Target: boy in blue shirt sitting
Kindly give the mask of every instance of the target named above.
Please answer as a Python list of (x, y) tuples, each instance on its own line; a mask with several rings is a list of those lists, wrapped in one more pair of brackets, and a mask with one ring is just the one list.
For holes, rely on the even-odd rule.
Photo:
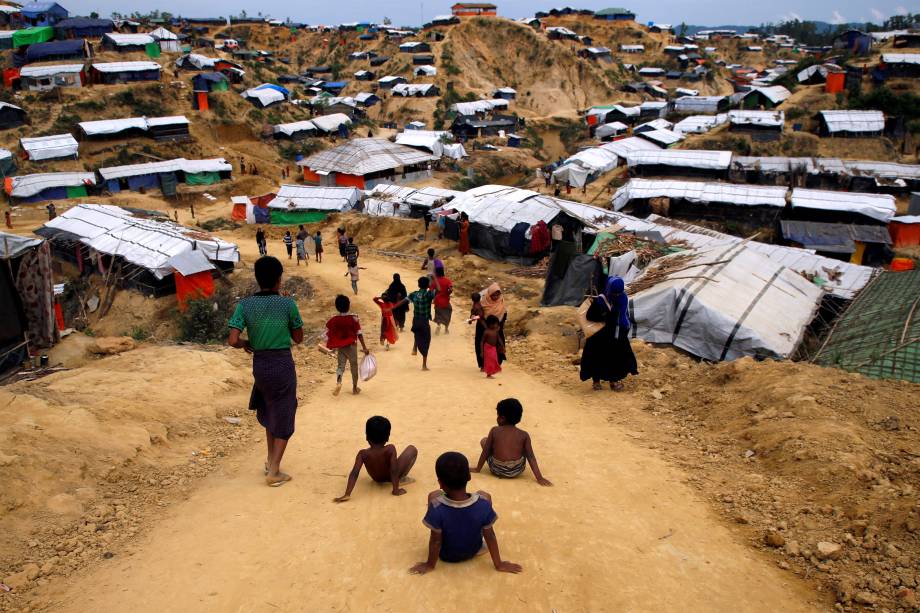
[(492, 507), (491, 495), (482, 491), (471, 494), (466, 492), (466, 485), (471, 479), (468, 459), (463, 454), (456, 452), (446, 452), (436, 460), (435, 470), (441, 489), (429, 494), (427, 512), (422, 523), (431, 530), (428, 559), (412, 567), (409, 572), (416, 574), (424, 574), (435, 569), (438, 559), (448, 562), (459, 562), (471, 559), (482, 552), (487, 547), (496, 570), (501, 572), (518, 573), (523, 570), (519, 564), (502, 560), (493, 526), (498, 517)]

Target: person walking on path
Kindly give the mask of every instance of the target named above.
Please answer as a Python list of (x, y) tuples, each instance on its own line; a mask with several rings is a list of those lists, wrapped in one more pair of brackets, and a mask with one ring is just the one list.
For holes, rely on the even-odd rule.
[[(501, 347), (505, 348), (505, 325), (507, 318), (507, 312), (502, 291), (498, 283), (492, 283), (482, 294), (481, 303), (485, 320), (491, 315), (495, 316), (499, 321), (499, 335), (501, 343)], [(499, 364), (507, 358), (504, 351), (498, 352)]]
[(317, 263), (321, 263), (323, 254), (323, 241), (321, 233), (318, 229), (313, 238), (315, 246), (315, 258)]
[(257, 245), (259, 249), (260, 256), (264, 256), (267, 255), (266, 238), (265, 233), (260, 225), (257, 229), (256, 235), (256, 239)]
[(429, 288), (430, 280), (427, 276), (418, 278), (418, 290), (411, 293), (402, 302), (406, 304), (412, 303), (413, 309), (412, 331), (414, 336), (412, 356), (421, 353), (423, 360), (422, 371), (428, 371), (427, 361), (431, 339), (431, 329), (430, 325), (431, 315), (431, 306), (437, 292)]
[(358, 258), (360, 254), (358, 246), (354, 244), (354, 240), (352, 236), (347, 239), (347, 245), (345, 249), (345, 255), (347, 267), (347, 271), (346, 275), (351, 275), (351, 286), (356, 296), (358, 293), (358, 289), (357, 285), (359, 278), (359, 273)]
[(402, 302), (407, 298), (408, 294), (406, 287), (401, 281), (401, 277), (398, 273), (394, 273), (392, 282), (388, 288), (387, 293), (391, 301), (397, 305), (392, 310), (394, 319), (399, 331), (403, 331), (405, 326), (406, 314), (409, 307)]
[[(292, 259), (293, 247), (293, 238), (289, 230), (284, 233), (283, 241), (287, 252), (288, 260)], [(298, 265), (299, 263), (299, 256), (298, 258)]]
[(337, 239), (340, 256), (345, 260), (345, 249), (348, 243), (346, 232), (345, 228), (341, 227), (337, 229)]
[[(303, 343), (303, 322), (295, 300), (279, 294), (283, 269), (281, 262), (273, 257), (263, 256), (254, 265), (255, 276), (260, 288), (259, 292), (240, 301), (229, 321), (229, 345), (252, 354), (254, 383), (248, 409), (256, 411), (257, 420), (266, 430), (267, 454), (265, 472), (267, 485), (277, 487), (291, 480), (291, 475), (281, 472), (280, 464), (288, 442), (294, 431), (297, 402), (297, 380), (295, 366), (291, 352), (291, 344)], [(248, 332), (246, 341), (241, 336), (243, 331)]]
[(13, 225), (11, 212), (8, 208), (4, 213), (6, 227), (9, 229), (13, 229)]
[(380, 343), (386, 350), (398, 341), (398, 330), (393, 316), (394, 302), (387, 292), (383, 292), (380, 297), (374, 297), (373, 300), (381, 310), (381, 320)]
[(470, 222), (467, 213), (463, 212), (460, 217), (460, 225), (458, 251), (464, 256), (471, 253), (470, 240), (469, 236), (470, 228)]
[(435, 314), (434, 319), (436, 326), (436, 334), (440, 334), (440, 330), (442, 325), (444, 326), (444, 333), (449, 335), (449, 327), (452, 315), (451, 295), (453, 291), (453, 282), (445, 276), (444, 268), (439, 268), (435, 270), (437, 285), (436, 283), (437, 294), (434, 300), (434, 306)]
[(609, 381), (611, 390), (618, 391), (623, 389), (622, 380), (629, 374), (638, 375), (637, 362), (631, 347), (628, 334), (631, 324), (628, 311), (628, 300), (623, 279), (611, 276), (607, 281), (604, 293), (596, 298), (590, 306), (586, 315), (590, 322), (604, 322), (604, 327), (586, 340), (583, 351), (580, 368), (580, 377), (583, 382), (592, 378), (594, 391), (602, 389), (601, 381)]
[(57, 214), (55, 203), (51, 202), (46, 206), (48, 216), (48, 220), (50, 221), (56, 218)]
[(475, 325), (474, 349), (478, 366), (481, 372), (484, 367), (484, 359), (482, 351), (482, 341), (485, 330), (485, 322), (486, 318), (484, 312), (481, 302), (481, 297), (480, 293), (473, 293), (471, 297), (472, 299), (472, 305), (468, 322)]
[(302, 260), (307, 267), (309, 264), (309, 259), (306, 248), (306, 241), (309, 237), (309, 236), (303, 225), (299, 225), (299, 230), (296, 236), (297, 256), (297, 265), (299, 266)]

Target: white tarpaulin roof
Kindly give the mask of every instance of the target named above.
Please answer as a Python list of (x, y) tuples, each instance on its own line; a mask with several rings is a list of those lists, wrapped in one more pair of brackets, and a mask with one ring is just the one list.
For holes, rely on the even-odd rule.
[[(750, 241), (748, 246), (772, 260), (794, 271), (825, 279), (824, 289), (835, 296), (849, 300), (870, 281), (876, 271), (871, 267), (852, 264), (818, 255), (812, 250)], [(645, 220), (621, 213), (613, 213), (617, 221), (614, 227), (631, 232), (657, 232), (668, 242), (681, 242), (693, 248), (706, 248), (719, 245), (726, 246), (742, 242), (743, 239), (706, 228), (652, 214)]]
[(884, 53), (882, 56), (882, 61), (887, 64), (920, 64), (920, 54), (894, 53)]
[(336, 172), (360, 176), (391, 169), (433, 161), (439, 158), (431, 154), (424, 153), (412, 148), (396, 144), (380, 138), (357, 138), (329, 150), (322, 151), (298, 162), (298, 165), (307, 167), (314, 171)]
[(856, 213), (886, 223), (896, 214), (896, 204), (895, 199), (892, 195), (848, 192), (827, 191), (801, 188), (794, 188), (790, 199), (792, 208), (816, 209), (841, 212)]
[(104, 73), (112, 73), (131, 72), (155, 70), (159, 70), (161, 67), (158, 63), (149, 61), (129, 61), (125, 62), (115, 62), (93, 63), (92, 68)]
[(826, 66), (816, 64), (808, 67), (800, 71), (797, 75), (797, 80), (800, 82), (804, 82), (811, 78), (815, 73), (819, 73), (821, 76), (826, 78), (828, 71)]
[(643, 138), (664, 147), (672, 145), (685, 139), (682, 134), (666, 129), (653, 129), (640, 132), (641, 138)]
[(148, 34), (133, 34), (107, 33), (102, 37), (111, 41), (117, 46), (129, 46), (146, 45), (154, 42), (154, 38)]
[(433, 76), (437, 75), (437, 67), (430, 65), (422, 65), (420, 66), (416, 66), (413, 70), (413, 74), (417, 76), (422, 75), (429, 76)]
[(277, 196), (268, 204), (268, 208), (290, 210), (339, 211), (352, 210), (361, 197), (361, 191), (352, 187), (321, 187), (284, 184), (278, 189)]
[(35, 65), (23, 66), (20, 70), (20, 76), (30, 78), (38, 78), (51, 76), (59, 74), (73, 74), (82, 72), (84, 69), (84, 64), (59, 64), (57, 65)]
[(0, 232), (0, 258), (16, 258), (25, 252), (42, 244), (45, 239), (39, 239), (26, 237)]
[(629, 126), (620, 122), (611, 122), (597, 127), (595, 131), (595, 138), (601, 139), (607, 136), (615, 135), (627, 131)]
[(211, 58), (202, 54), (190, 53), (190, 54), (183, 56), (176, 60), (177, 65), (185, 60), (186, 60), (198, 69), (213, 68), (220, 60), (216, 58)]
[(334, 114), (319, 116), (315, 117), (311, 120), (318, 130), (329, 133), (336, 132), (341, 125), (351, 125), (352, 121), (348, 116), (342, 113), (334, 113)]
[(222, 158), (195, 160), (189, 160), (181, 158), (171, 160), (154, 162), (103, 168), (97, 170), (104, 180), (110, 180), (138, 176), (182, 171), (189, 174), (208, 172), (223, 172), (232, 171), (232, 165), (228, 163)]
[(502, 99), (487, 99), (476, 101), (455, 103), (449, 108), (462, 116), (466, 116), (475, 115), (479, 113), (487, 113), (497, 108), (506, 109), (509, 105), (509, 101)]
[(12, 187), (10, 194), (12, 197), (25, 198), (33, 196), (46, 189), (58, 187), (72, 187), (96, 184), (95, 174), (91, 172), (58, 172), (50, 173), (23, 175), (11, 177)]
[(884, 130), (885, 118), (882, 111), (840, 110), (824, 110), (819, 112), (824, 119), (829, 132), (880, 132)]
[(114, 134), (131, 129), (138, 129), (146, 131), (152, 126), (158, 126), (184, 124), (189, 124), (188, 120), (183, 116), (172, 116), (168, 117), (147, 118), (143, 117), (92, 121), (77, 123), (86, 136)]
[(126, 261), (149, 270), (158, 278), (162, 279), (172, 273), (175, 267), (169, 261), (175, 256), (197, 248), (211, 261), (239, 262), (239, 254), (237, 246), (199, 230), (184, 227), (170, 221), (139, 217), (128, 211), (117, 206), (92, 204), (79, 204), (46, 223), (43, 227), (65, 232), (78, 237), (80, 242), (101, 253), (123, 257)]
[(316, 130), (315, 124), (310, 120), (305, 120), (303, 121), (273, 125), (273, 133), (282, 133), (289, 136), (302, 131), (312, 131)]
[(29, 159), (37, 161), (65, 157), (77, 156), (79, 146), (77, 142), (71, 134), (63, 134), (43, 137), (20, 138), (20, 143), (24, 151), (28, 153)]
[(686, 150), (660, 150), (656, 151), (639, 151), (628, 153), (627, 162), (629, 167), (644, 165), (661, 165), (690, 168), (705, 169), (728, 169), (732, 158), (732, 151)]
[(675, 102), (675, 112), (684, 113), (718, 112), (719, 108), (719, 104), (725, 100), (725, 96), (685, 96), (678, 98)]
[(700, 134), (705, 133), (717, 126), (727, 123), (728, 117), (727, 113), (713, 115), (695, 115), (689, 116), (674, 125), (674, 131), (684, 134)]
[(450, 136), (451, 132), (443, 131), (411, 130), (407, 130), (396, 135), (396, 143), (402, 145), (413, 147), (418, 147), (427, 149), (440, 158), (443, 154), (444, 145), (441, 139), (446, 135)]
[(168, 264), (174, 268), (176, 272), (186, 277), (203, 272), (214, 270), (215, 266), (210, 262), (201, 250), (189, 250), (178, 254), (169, 259)]
[(272, 87), (267, 87), (263, 84), (255, 88), (247, 89), (239, 95), (245, 98), (253, 98), (259, 101), (263, 107), (286, 99), (284, 93)]
[[(794, 352), (817, 311), (824, 293), (820, 288), (797, 273), (759, 253), (747, 243), (740, 241), (732, 245), (722, 245), (690, 252), (692, 259), (680, 267), (693, 266), (691, 275), (684, 271), (673, 272), (651, 287), (631, 296), (636, 335), (649, 342), (672, 344), (701, 358), (714, 361), (735, 359), (744, 356), (787, 358)], [(678, 256), (671, 255), (656, 261), (661, 262)]]
[(786, 205), (787, 187), (762, 186), (721, 183), (668, 180), (654, 180), (634, 178), (618, 189), (611, 200), (614, 211), (622, 210), (631, 200), (664, 197), (679, 199), (702, 204), (726, 204), (744, 206), (768, 206), (782, 208)]
[(401, 83), (394, 86), (391, 91), (392, 91), (394, 95), (400, 95), (406, 97), (411, 96), (415, 96), (419, 94), (425, 94), (432, 89), (436, 87), (434, 84), (419, 84)]
[(463, 192), (432, 187), (427, 187), (419, 189), (391, 184), (381, 183), (374, 186), (372, 190), (366, 192), (368, 196), (378, 201), (388, 201), (400, 204), (420, 206), (429, 208), (440, 205), (462, 195)]
[(783, 127), (785, 119), (784, 111), (766, 111), (744, 110), (733, 110), (728, 112), (728, 116), (729, 120), (732, 125), (748, 125), (774, 127)]
[(774, 104), (779, 104), (791, 96), (791, 92), (786, 88), (782, 86), (776, 85), (777, 86), (762, 87), (758, 87), (751, 90), (751, 92), (758, 91), (762, 94)]
[(156, 40), (178, 40), (178, 36), (174, 33), (162, 27), (159, 27), (149, 33), (149, 36)]

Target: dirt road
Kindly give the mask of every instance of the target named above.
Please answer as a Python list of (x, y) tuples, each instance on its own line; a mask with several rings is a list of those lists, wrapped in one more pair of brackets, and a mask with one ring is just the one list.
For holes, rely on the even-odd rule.
[[(467, 302), (458, 298), (453, 333), (434, 337), (429, 372), (421, 372), (419, 359), (410, 357), (411, 335), (405, 334), (391, 352), (377, 351), (381, 372), (357, 396), (332, 397), (333, 374), (319, 381), (299, 380), (304, 393), (295, 433), (282, 466), (295, 480), (277, 490), (265, 487), (262, 476), (263, 445), (253, 442), (251, 452), (232, 458), (185, 502), (172, 507), (135, 547), (45, 593), (56, 611), (399, 611), (488, 609), (506, 611), (800, 611), (821, 609), (809, 588), (775, 567), (732, 535), (683, 481), (685, 474), (665, 464), (653, 450), (637, 447), (605, 414), (630, 398), (609, 394), (610, 405), (600, 411), (587, 388), (580, 396), (552, 388), (510, 363), (496, 381), (486, 380), (474, 365), (471, 329), (462, 322)], [(522, 426), (531, 432), (544, 474), (556, 484), (551, 488), (538, 487), (529, 471), (515, 481), (501, 481), (488, 475), (474, 475), (472, 488), (491, 491), (499, 520), (495, 527), (504, 557), (524, 565), (523, 575), (496, 574), (487, 556), (459, 565), (440, 564), (433, 574), (412, 577), (407, 569), (426, 556), (427, 534), (421, 523), (427, 493), (436, 487), (433, 465), (438, 453), (460, 450), (476, 461), (479, 440), (494, 423), (494, 403), (513, 394), (526, 407)], [(363, 422), (374, 413), (391, 418), (396, 447), (415, 443), (420, 453), (408, 494), (399, 498), (362, 476), (351, 500), (338, 506), (331, 499), (344, 491), (345, 476), (363, 439)], [(378, 313), (369, 298), (399, 270), (410, 289), (418, 272), (364, 256), (358, 307), (371, 341), (379, 331)], [(321, 301), (331, 304), (332, 293), (349, 291), (341, 260), (329, 251), (327, 262), (304, 273), (315, 280)], [(314, 349), (299, 348), (316, 360), (333, 361)]]

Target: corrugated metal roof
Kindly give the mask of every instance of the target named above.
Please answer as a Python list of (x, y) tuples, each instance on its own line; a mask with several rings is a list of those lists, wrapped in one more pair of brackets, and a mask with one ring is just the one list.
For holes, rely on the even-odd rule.
[(748, 125), (774, 127), (784, 127), (785, 116), (783, 111), (766, 111), (744, 110), (733, 110), (728, 112), (729, 121), (733, 125)]
[(84, 64), (59, 64), (57, 65), (35, 65), (25, 66), (20, 69), (20, 76), (30, 78), (37, 78), (55, 75), (56, 74), (71, 74), (83, 72), (84, 68)]
[(885, 118), (883, 112), (871, 110), (866, 111), (856, 110), (822, 110), (820, 113), (830, 133), (841, 132), (849, 132), (862, 133), (883, 131), (885, 126)]

